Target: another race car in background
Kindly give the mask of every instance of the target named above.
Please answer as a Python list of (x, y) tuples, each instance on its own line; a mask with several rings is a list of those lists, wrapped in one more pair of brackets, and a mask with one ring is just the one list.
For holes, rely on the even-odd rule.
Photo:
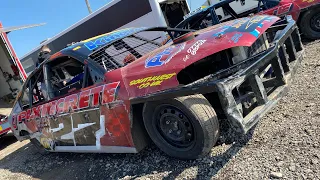
[(6, 115), (0, 114), (0, 137), (5, 135), (11, 130), (10, 125), (7, 118), (8, 118)]
[[(239, 0), (224, 0), (215, 3), (207, 7), (202, 7), (193, 12), (185, 17), (185, 20), (180, 23), (176, 26), (177, 28), (196, 29), (201, 29), (230, 20), (248, 16), (254, 14), (262, 14), (275, 15), (280, 17), (284, 17), (286, 15), (291, 15), (292, 17), (297, 23), (300, 29), (300, 31), (306, 38), (313, 39), (320, 39), (320, 0)], [(248, 6), (245, 8), (239, 8), (242, 6)]]
[[(147, 28), (130, 28), (111, 32), (76, 43), (52, 55), (50, 59), (44, 62), (30, 74), (16, 100), (9, 118), (11, 127), (18, 140), (30, 139), (36, 146), (52, 152), (79, 152), (136, 153), (148, 145), (149, 138), (163, 151), (173, 157), (184, 159), (194, 159), (206, 155), (215, 144), (219, 136), (220, 128), (219, 124), (229, 122), (233, 130), (245, 133), (255, 125), (261, 117), (273, 107), (284, 95), (303, 57), (303, 47), (295, 21), (288, 17), (280, 21), (276, 16), (262, 15), (233, 20), (198, 31), (163, 27)], [(171, 34), (172, 42), (162, 46), (158, 32)], [(181, 32), (187, 33), (177, 38), (172, 35)], [(265, 76), (266, 70), (272, 67), (270, 75)]]

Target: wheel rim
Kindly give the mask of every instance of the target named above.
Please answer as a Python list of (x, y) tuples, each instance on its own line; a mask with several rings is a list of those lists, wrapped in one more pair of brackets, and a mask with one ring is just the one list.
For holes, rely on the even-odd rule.
[(311, 21), (311, 28), (315, 31), (320, 32), (320, 14), (313, 16), (310, 21)]
[(156, 131), (159, 136), (168, 143), (174, 148), (176, 148), (180, 150), (186, 150), (192, 148), (195, 142), (196, 136), (193, 125), (189, 118), (182, 111), (175, 107), (170, 105), (162, 105), (156, 109), (155, 114), (154, 112), (155, 117), (153, 118), (154, 122), (153, 124)]

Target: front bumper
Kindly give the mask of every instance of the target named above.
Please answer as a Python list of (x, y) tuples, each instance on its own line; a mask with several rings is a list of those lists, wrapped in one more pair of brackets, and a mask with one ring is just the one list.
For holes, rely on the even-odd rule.
[[(245, 133), (253, 127), (263, 115), (267, 112), (285, 95), (288, 90), (288, 86), (296, 73), (298, 67), (304, 56), (304, 52), (303, 47), (297, 26), (294, 20), (289, 15), (285, 20), (285, 25), (276, 25), (266, 30), (270, 33), (279, 31), (280, 33), (275, 35), (269, 49), (227, 69), (224, 69), (214, 74), (209, 75), (190, 84), (144, 96), (130, 99), (132, 104), (142, 103), (148, 101), (155, 101), (163, 99), (172, 98), (194, 94), (205, 94), (214, 92), (218, 93), (219, 98), (224, 114), (236, 131)], [(241, 107), (248, 99), (254, 99), (253, 105), (249, 112), (244, 113)], [(262, 78), (264, 71), (267, 67), (272, 67), (273, 72), (273, 76), (269, 78)], [(240, 95), (235, 93), (244, 88), (249, 89), (250, 92), (244, 95)]]

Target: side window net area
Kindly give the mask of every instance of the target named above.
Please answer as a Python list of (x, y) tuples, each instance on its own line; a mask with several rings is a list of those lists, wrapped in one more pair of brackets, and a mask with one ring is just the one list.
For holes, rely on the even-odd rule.
[(27, 86), (22, 93), (24, 94), (20, 97), (20, 103), (22, 107), (23, 110), (27, 109), (27, 107), (28, 109), (30, 105), (29, 96), (29, 87)]
[(21, 106), (22, 104), (23, 109), (25, 109), (29, 108), (31, 102), (33, 106), (34, 105), (45, 101), (48, 100), (47, 95), (45, 89), (46, 89), (45, 86), (43, 72), (44, 71), (40, 70), (29, 79), (27, 84), (26, 85), (25, 89), (24, 87), (23, 95), (20, 100)]
[(161, 40), (161, 37), (157, 37), (149, 40), (149, 39), (138, 36), (140, 35), (135, 34), (122, 39), (118, 40), (111, 44), (109, 44), (97, 50), (88, 56), (103, 67), (108, 71), (110, 71), (122, 67), (131, 62), (156, 49), (162, 45), (156, 40)]
[[(84, 74), (85, 69), (85, 65), (80, 62), (70, 57), (63, 57), (56, 59), (53, 61), (48, 63), (46, 68), (48, 76), (48, 82), (50, 86), (48, 90), (49, 97), (52, 98), (65, 95), (74, 91), (81, 89), (83, 84), (84, 78), (85, 72)], [(92, 79), (91, 81), (89, 80), (90, 83), (87, 85), (92, 85)]]
[(49, 62), (45, 65), (44, 70), (40, 70), (30, 77), (24, 88), (23, 93), (19, 100), (21, 105), (24, 110), (30, 107), (31, 103), (33, 107), (33, 105), (47, 101), (51, 99), (71, 93), (77, 90), (80, 90), (83, 86), (87, 87), (93, 85), (93, 82), (89, 73), (85, 73), (86, 66), (77, 60), (70, 57), (62, 57)]

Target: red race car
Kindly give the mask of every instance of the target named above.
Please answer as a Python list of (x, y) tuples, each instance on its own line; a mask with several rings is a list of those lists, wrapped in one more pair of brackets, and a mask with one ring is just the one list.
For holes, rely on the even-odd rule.
[(320, 0), (239, 0), (225, 0), (214, 3), (207, 7), (198, 9), (185, 16), (185, 20), (176, 26), (177, 28), (202, 29), (209, 26), (227, 21), (231, 19), (239, 18), (248, 16), (252, 14), (261, 14), (276, 15), (280, 17), (287, 15), (291, 15), (292, 17), (297, 23), (300, 29), (300, 31), (306, 38), (313, 39), (320, 39)]
[[(245, 133), (254, 126), (263, 115), (287, 92), (289, 84), (303, 57), (303, 46), (294, 20), (289, 17), (280, 21), (277, 16), (262, 15), (230, 21), (198, 31), (163, 27), (147, 28), (131, 28), (115, 31), (73, 44), (53, 55), (30, 74), (17, 98), (9, 119), (13, 131), (18, 140), (29, 139), (40, 148), (55, 152), (80, 152), (137, 153), (147, 145), (150, 139), (163, 151), (173, 157), (184, 159), (193, 159), (206, 155), (215, 144), (219, 136), (219, 123), (229, 122), (234, 130)], [(184, 32), (184, 35), (173, 39), (171, 43), (160, 45), (166, 33), (172, 36), (178, 32)]]

